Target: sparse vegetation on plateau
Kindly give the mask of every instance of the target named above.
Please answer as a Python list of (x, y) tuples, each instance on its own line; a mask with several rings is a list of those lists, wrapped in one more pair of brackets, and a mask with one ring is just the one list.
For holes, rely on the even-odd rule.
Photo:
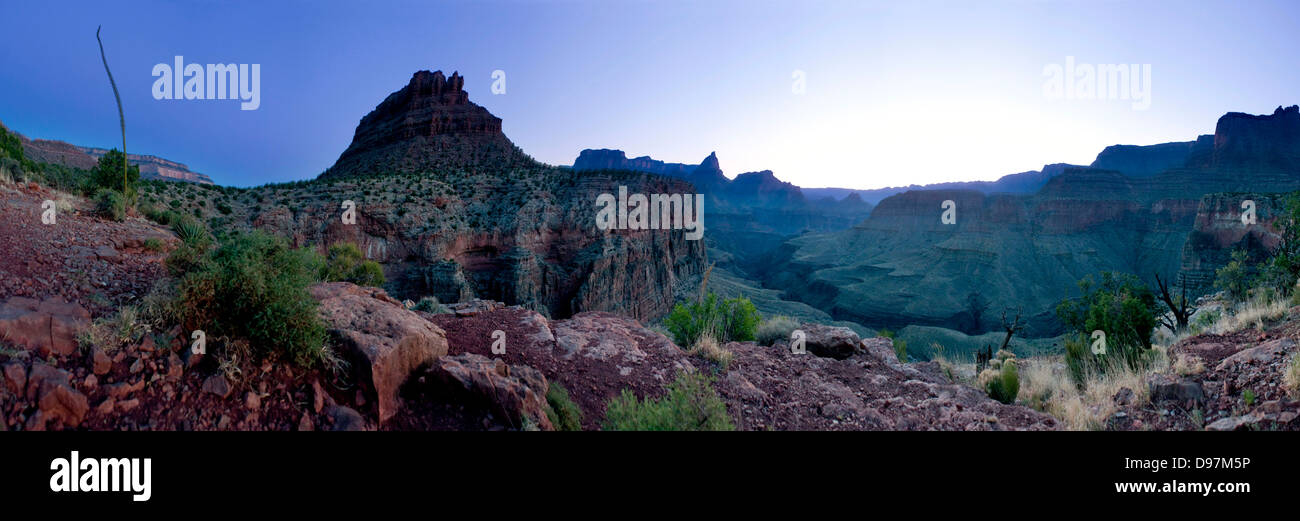
[(322, 269), (321, 279), (330, 282), (345, 281), (364, 286), (382, 287), (385, 282), (382, 268), (376, 261), (364, 259), (364, 255), (356, 245), (351, 243), (339, 243), (329, 247), (326, 257), (326, 262)]
[(546, 395), (547, 405), (546, 414), (557, 431), (580, 431), (582, 415), (580, 408), (572, 401), (567, 390), (557, 382), (550, 382)]
[(119, 192), (111, 189), (101, 188), (96, 193), (94, 197), (96, 214), (104, 218), (119, 222), (125, 219), (127, 212), (127, 204), (123, 195)]
[(761, 318), (759, 313), (747, 298), (741, 297), (723, 300), (718, 298), (716, 294), (709, 293), (700, 300), (685, 304), (677, 304), (663, 323), (672, 334), (675, 343), (680, 346), (693, 346), (704, 336), (708, 336), (721, 343), (736, 341), (752, 341)]
[[(1097, 282), (1090, 276), (1078, 282), (1082, 295), (1079, 299), (1063, 301), (1057, 308), (1058, 317), (1073, 332), (1073, 338), (1067, 339), (1065, 357), (1072, 376), (1079, 385), (1084, 385), (1090, 373), (1103, 373), (1121, 365), (1134, 370), (1140, 369), (1149, 359), (1152, 345), (1151, 336), (1157, 323), (1158, 304), (1152, 291), (1133, 275), (1105, 272)], [(1104, 333), (1104, 351), (1094, 353), (1089, 342), (1097, 330)]]
[(698, 372), (679, 374), (673, 383), (668, 386), (666, 395), (657, 400), (648, 397), (644, 400), (638, 400), (634, 394), (626, 390), (608, 403), (604, 428), (610, 430), (653, 431), (728, 431), (734, 429), (725, 404), (712, 388), (710, 379)]
[(770, 346), (780, 340), (789, 340), (792, 332), (799, 327), (799, 322), (792, 318), (783, 315), (779, 315), (764, 320), (757, 328), (755, 332), (755, 339), (757, 343), (761, 345)]
[[(324, 361), (330, 356), (325, 345), (326, 330), (316, 312), (317, 304), (306, 289), (316, 280), (324, 262), (319, 255), (307, 248), (291, 249), (284, 239), (259, 231), (227, 235), (219, 246), (203, 254), (197, 259), (186, 259), (191, 267), (179, 280), (178, 295), (181, 305), (177, 306), (179, 317), (187, 330), (204, 329), (211, 336), (222, 335), (247, 339), (259, 354), (279, 354), (304, 366)], [(177, 252), (187, 249), (184, 244)]]
[(991, 398), (1005, 404), (1014, 404), (1017, 398), (1020, 388), (1020, 381), (1015, 356), (1007, 351), (1000, 351), (997, 358), (993, 360), (989, 368), (980, 373), (979, 380), (981, 386)]

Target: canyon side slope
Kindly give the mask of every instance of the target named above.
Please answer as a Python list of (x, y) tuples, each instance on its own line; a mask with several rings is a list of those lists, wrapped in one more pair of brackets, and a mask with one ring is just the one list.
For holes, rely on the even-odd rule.
[[(913, 190), (883, 199), (866, 220), (845, 231), (800, 236), (787, 242), (755, 276), (767, 286), (839, 318), (873, 326), (937, 325), (974, 334), (997, 329), (1000, 309), (1022, 309), (1028, 320), (1027, 336), (1048, 337), (1062, 332), (1053, 310), (1059, 301), (1077, 294), (1076, 281), (1105, 270), (1136, 274), (1154, 285), (1155, 275), (1203, 291), (1208, 277), (1232, 249), (1260, 236), (1245, 229), (1227, 232), (1210, 230), (1211, 226), (1229, 226), (1240, 219), (1240, 202), (1249, 195), (1300, 190), (1300, 108), (1293, 105), (1265, 116), (1229, 113), (1219, 119), (1215, 134), (1191, 142), (1140, 147), (1109, 147), (1090, 168), (1067, 168), (1032, 194), (986, 193), (974, 190)], [(955, 224), (941, 223), (944, 201), (956, 202)], [(1274, 210), (1272, 199), (1263, 197), (1258, 210), (1265, 224)], [(975, 312), (971, 302), (982, 302), (987, 312)]]

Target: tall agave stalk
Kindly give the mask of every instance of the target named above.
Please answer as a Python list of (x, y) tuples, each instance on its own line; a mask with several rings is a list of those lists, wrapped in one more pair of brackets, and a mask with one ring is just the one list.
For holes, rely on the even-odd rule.
[(107, 62), (100, 34), (102, 26), (97, 27), (96, 37), (98, 42), (102, 60), (113, 90), (119, 114), (119, 118), (122, 137), (123, 171), (123, 197), (127, 197), (128, 183), (128, 166), (129, 162), (127, 158), (124, 115), (119, 93)]

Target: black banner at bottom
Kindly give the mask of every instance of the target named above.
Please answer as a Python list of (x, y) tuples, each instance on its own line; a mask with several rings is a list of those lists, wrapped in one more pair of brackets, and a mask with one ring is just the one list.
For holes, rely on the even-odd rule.
[(485, 501), (494, 506), (540, 504), (569, 510), (596, 496), (653, 509), (682, 494), (720, 504), (766, 508), (776, 503), (806, 504), (808, 497), (923, 501), (929, 511), (1011, 501), (1020, 506), (1039, 502), (1081, 508), (1140, 505), (1192, 508), (1289, 499), (1294, 493), (1300, 458), (1295, 435), (1277, 432), (1197, 433), (930, 433), (926, 432), (788, 433), (511, 433), (50, 432), (6, 434), (0, 466), (0, 497), (7, 504), (49, 505), (123, 513), (215, 501), (225, 506), (271, 505), (310, 510), (368, 506), (381, 497), (386, 508), (426, 505), (433, 498), (456, 502)]

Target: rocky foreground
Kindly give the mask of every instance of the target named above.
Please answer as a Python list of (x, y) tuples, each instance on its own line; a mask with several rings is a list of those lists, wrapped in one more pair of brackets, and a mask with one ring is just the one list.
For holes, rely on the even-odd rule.
[[(570, 319), (550, 321), (534, 311), (483, 301), (460, 306), (453, 313), (431, 314), (411, 311), (379, 289), (329, 282), (312, 288), (333, 334), (353, 364), (347, 376), (336, 377), (318, 370), (305, 371), (269, 361), (241, 364), (234, 370), (189, 352), (181, 334), (168, 346), (155, 345), (151, 338), (111, 354), (95, 348), (58, 355), (37, 336), (26, 347), (49, 357), (7, 355), (0, 404), (5, 427), (12, 430), (64, 429), (189, 430), (227, 429), (444, 430), (553, 429), (545, 413), (547, 383), (563, 383), (584, 415), (583, 428), (599, 429), (607, 402), (625, 388), (640, 396), (658, 396), (680, 371), (717, 371), (715, 386), (739, 429), (855, 430), (859, 429), (1042, 430), (1058, 428), (1054, 419), (1020, 406), (1001, 405), (973, 388), (949, 383), (934, 364), (899, 364), (887, 339), (859, 339), (848, 329), (809, 325), (809, 353), (794, 354), (784, 345), (727, 344), (736, 357), (727, 370), (685, 352), (663, 336), (628, 318), (601, 312), (582, 313)], [(69, 328), (77, 327), (68, 317), (36, 310), (13, 312), (10, 305), (0, 327), (10, 331), (37, 318)], [(494, 331), (504, 332), (505, 352), (493, 356)]]

